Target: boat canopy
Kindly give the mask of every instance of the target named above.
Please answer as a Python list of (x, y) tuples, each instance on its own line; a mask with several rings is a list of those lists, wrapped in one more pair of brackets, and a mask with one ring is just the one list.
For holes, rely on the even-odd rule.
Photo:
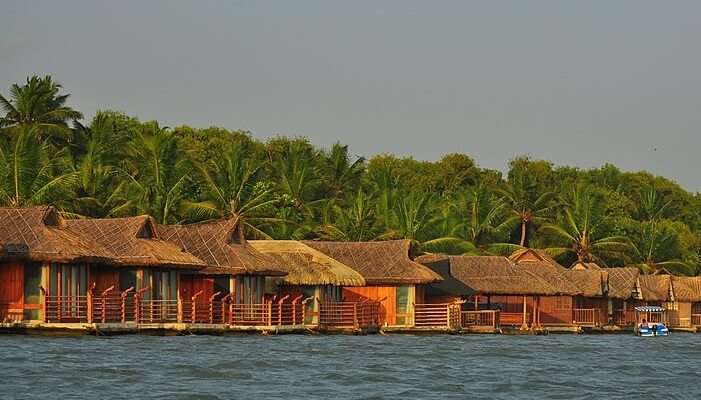
[(635, 311), (642, 312), (662, 312), (666, 310), (663, 307), (659, 306), (637, 306), (639, 307), (635, 307)]

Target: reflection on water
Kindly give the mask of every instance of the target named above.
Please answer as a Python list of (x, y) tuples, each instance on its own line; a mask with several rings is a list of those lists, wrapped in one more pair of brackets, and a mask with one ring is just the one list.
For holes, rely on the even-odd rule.
[(76, 337), (0, 336), (0, 398), (42, 399), (65, 398), (182, 399), (333, 398), (337, 399), (384, 398), (549, 398), (553, 399), (628, 398), (639, 395), (646, 399), (667, 398), (701, 398), (701, 386), (696, 369), (701, 363), (701, 335), (677, 334), (666, 338), (637, 338), (631, 335), (594, 335), (506, 336), (473, 335), (307, 336), (198, 336), (156, 337), (135, 335), (114, 337)]

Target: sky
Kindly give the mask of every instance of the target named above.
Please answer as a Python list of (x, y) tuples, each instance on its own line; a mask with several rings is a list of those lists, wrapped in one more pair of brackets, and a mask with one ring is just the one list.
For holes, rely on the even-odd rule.
[(382, 152), (432, 161), (454, 151), (469, 154), (483, 167), (506, 171), (510, 159), (521, 155), (589, 169), (610, 162), (627, 171), (645, 170), (676, 180), (690, 191), (701, 191), (701, 131), (701, 2), (697, 1), (439, 1), (386, 0), (320, 1), (27, 1), (3, 0), (0, 9), (0, 93), (7, 94), (10, 85), (34, 74), (50, 74), (71, 94), (70, 104), (90, 118), (98, 109), (113, 109), (167, 125), (213, 126), (249, 130), (259, 140), (277, 135), (306, 136), (316, 145), (327, 147), (338, 141), (350, 146), (351, 153), (368, 157)]

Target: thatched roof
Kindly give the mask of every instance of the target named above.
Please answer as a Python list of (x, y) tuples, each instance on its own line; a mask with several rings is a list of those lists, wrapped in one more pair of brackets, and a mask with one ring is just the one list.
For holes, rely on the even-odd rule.
[(340, 242), (304, 241), (305, 244), (341, 262), (359, 272), (364, 278), (367, 284), (425, 284), (440, 281), (442, 277), (425, 266), (410, 259), (411, 240), (393, 240), (391, 241), (357, 242)]
[[(432, 255), (418, 257), (417, 260), (437, 272), (444, 273), (446, 267), (453, 278), (466, 286), (473, 293), (488, 295), (574, 295), (579, 293), (569, 284), (561, 282), (562, 277), (550, 276), (547, 280), (534, 273), (528, 268), (524, 268), (514, 265), (512, 261), (505, 257), (487, 256), (441, 256)], [(452, 293), (458, 295), (463, 295), (466, 293)], [(433, 284), (437, 286), (441, 284)]]
[(601, 268), (598, 264), (591, 262), (586, 262), (578, 261), (569, 268), (572, 270), (601, 270)]
[(155, 223), (151, 217), (144, 215), (135, 217), (95, 219), (78, 219), (65, 221), (66, 228), (70, 231), (86, 240), (92, 240), (107, 249), (119, 264), (134, 266), (158, 266), (175, 268), (200, 269), (205, 266), (204, 262), (177, 245), (159, 238)]
[(669, 275), (639, 275), (639, 281), (642, 299), (646, 301), (670, 301), (670, 295), (671, 279)]
[(288, 273), (283, 279), (283, 284), (294, 285), (326, 285), (349, 286), (364, 286), (366, 283), (363, 276), (350, 267), (299, 241), (287, 240), (257, 240), (248, 242), (258, 251), (273, 258)]
[(602, 297), (606, 295), (608, 290), (608, 272), (603, 270), (570, 270), (564, 272), (568, 279), (574, 284), (584, 297)]
[(547, 268), (553, 268), (561, 270), (566, 269), (548, 254), (544, 250), (525, 248), (517, 250), (510, 255), (508, 259), (517, 264), (531, 264)]
[(280, 276), (287, 274), (277, 261), (255, 250), (245, 239), (238, 226), (238, 219), (233, 218), (229, 219), (184, 225), (159, 225), (158, 229), (163, 239), (174, 243), (203, 260), (207, 267), (199, 272), (207, 275), (228, 274), (234, 275), (238, 274)]
[(26, 208), (0, 208), (0, 220), (3, 224), (0, 228), (0, 258), (12, 258), (43, 262), (47, 261), (62, 262), (111, 262), (112, 257), (109, 251), (91, 239), (77, 235), (66, 229), (66, 224), (57, 211), (52, 206), (38, 206)]
[(636, 288), (636, 284), (640, 275), (639, 269), (634, 267), (627, 267), (623, 268), (608, 268), (607, 270), (609, 277), (608, 279), (609, 285), (608, 298), (627, 300), (632, 297), (633, 292)]
[(701, 277), (682, 277), (672, 276), (671, 278), (674, 296), (676, 301), (689, 302), (701, 302)]

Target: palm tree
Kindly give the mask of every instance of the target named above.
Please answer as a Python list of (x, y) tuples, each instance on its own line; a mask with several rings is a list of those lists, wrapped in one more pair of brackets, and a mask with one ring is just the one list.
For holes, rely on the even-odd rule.
[(427, 228), (432, 216), (432, 210), (431, 206), (432, 198), (431, 194), (416, 192), (411, 192), (406, 195), (400, 197), (396, 204), (394, 221), (396, 225), (392, 227), (381, 236), (380, 239), (395, 238), (400, 238), (416, 240), (421, 239)]
[(638, 213), (641, 220), (646, 221), (657, 220), (662, 218), (665, 209), (674, 201), (670, 199), (666, 201), (660, 196), (653, 183), (639, 190), (637, 194), (638, 200)]
[(69, 198), (71, 190), (76, 181), (77, 176), (75, 172), (60, 173), (69, 169), (68, 160), (65, 149), (57, 152), (49, 152), (49, 146), (39, 136), (37, 127), (28, 129), (20, 129), (10, 141), (0, 141), (0, 204), (12, 207), (24, 207), (49, 202), (54, 198)]
[(184, 201), (184, 210), (192, 215), (197, 219), (238, 217), (245, 230), (254, 232), (255, 237), (270, 238), (267, 234), (260, 229), (258, 223), (280, 222), (275, 218), (266, 218), (260, 215), (261, 211), (271, 209), (278, 201), (272, 195), (273, 188), (260, 182), (261, 167), (253, 164), (246, 156), (245, 148), (239, 143), (233, 143), (228, 145), (220, 156), (203, 163), (199, 162), (195, 163), (198, 178), (202, 179), (202, 201)]
[(324, 182), (328, 188), (328, 194), (327, 198), (334, 200), (343, 198), (344, 194), (349, 192), (352, 193), (359, 183), (361, 175), (363, 174), (365, 158), (361, 157), (357, 157), (352, 163), (348, 151), (348, 146), (335, 143), (332, 147), (330, 152), (322, 165), (321, 172)]
[(605, 265), (604, 257), (621, 257), (631, 248), (629, 239), (621, 236), (604, 236), (603, 231), (608, 219), (603, 200), (597, 197), (592, 187), (579, 185), (573, 188), (570, 199), (566, 203), (562, 212), (556, 223), (549, 223), (542, 226), (541, 231), (550, 235), (560, 246), (550, 247), (546, 249), (553, 257), (568, 254), (576, 256), (577, 260), (583, 262), (597, 262)]
[(372, 204), (375, 199), (370, 195), (365, 194), (362, 190), (358, 190), (356, 194), (348, 203), (343, 205), (337, 204), (333, 206), (333, 211), (334, 223), (329, 222), (321, 226), (319, 230), (320, 237), (325, 240), (348, 241), (364, 241), (376, 238), (377, 231), (375, 221), (375, 209)]
[(458, 235), (476, 246), (487, 244), (494, 235), (498, 235), (504, 233), (509, 227), (510, 220), (505, 217), (506, 204), (502, 199), (498, 197), (483, 183), (466, 191), (458, 193), (451, 203), (455, 213), (463, 220), (458, 230)]
[(82, 118), (82, 114), (65, 104), (70, 94), (59, 94), (62, 87), (49, 76), (43, 78), (33, 76), (28, 78), (25, 85), (13, 84), (10, 89), (10, 95), (8, 99), (0, 94), (0, 105), (5, 113), (4, 117), (0, 118), (0, 129), (16, 133), (18, 128), (37, 128), (42, 137), (58, 138), (64, 141), (70, 141), (72, 133), (68, 123)]
[(128, 198), (133, 201), (139, 213), (152, 215), (159, 223), (166, 223), (179, 222), (177, 214), (185, 197), (184, 189), (188, 178), (188, 161), (178, 153), (176, 141), (170, 130), (159, 127), (156, 122), (143, 124), (141, 128), (136, 130), (134, 138), (128, 148), (129, 159), (126, 167), (131, 181), (128, 191)]
[(88, 128), (76, 122), (76, 141), (74, 149), (76, 159), (74, 168), (78, 175), (78, 179), (72, 203), (68, 209), (64, 210), (64, 214), (75, 214), (75, 216), (100, 217), (116, 216), (125, 213), (132, 203), (126, 197), (126, 188), (129, 177), (117, 165), (120, 154), (118, 150), (126, 144), (125, 138), (115, 131), (115, 127), (109, 114), (98, 112)]
[(642, 228), (638, 235), (634, 235), (634, 242), (632, 246), (634, 259), (634, 265), (638, 267), (642, 272), (650, 274), (655, 273), (664, 269), (673, 272), (689, 275), (695, 275), (695, 268), (689, 264), (680, 260), (681, 256), (679, 235), (667, 221), (662, 220), (660, 221), (651, 221), (643, 223), (641, 227)]
[(296, 209), (305, 213), (310, 216), (313, 215), (312, 207), (319, 202), (311, 199), (312, 192), (320, 180), (315, 166), (317, 155), (306, 142), (296, 141), (289, 141), (281, 154), (275, 154), (269, 153), (270, 164), (277, 175), (278, 181), (278, 188), (280, 192), (290, 197), (293, 205)]
[(550, 213), (554, 210), (555, 206), (553, 200), (555, 196), (554, 192), (548, 191), (538, 193), (535, 187), (529, 186), (522, 175), (518, 175), (504, 188), (496, 189), (502, 195), (502, 199), (506, 204), (511, 214), (509, 223), (518, 223), (520, 226), (520, 236), (519, 245), (524, 248), (527, 244), (527, 240), (530, 224), (540, 224), (546, 221)]

